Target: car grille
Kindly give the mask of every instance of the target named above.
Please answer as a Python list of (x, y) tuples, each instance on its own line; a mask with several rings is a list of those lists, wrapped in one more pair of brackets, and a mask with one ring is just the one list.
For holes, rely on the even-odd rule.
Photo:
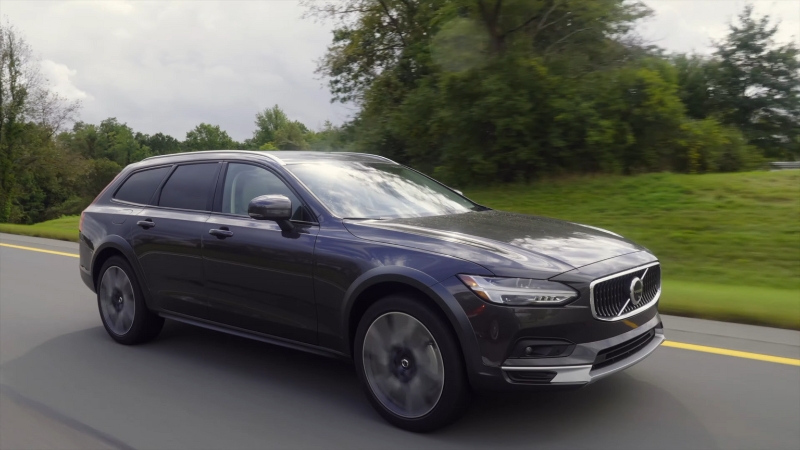
[[(593, 283), (591, 289), (593, 314), (598, 318), (605, 320), (617, 320), (629, 316), (656, 301), (661, 291), (661, 273), (660, 264), (655, 264), (630, 271)], [(630, 301), (630, 287), (634, 277), (639, 277), (643, 282), (643, 298), (639, 305), (635, 305)]]
[(652, 341), (655, 335), (655, 329), (651, 329), (650, 331), (623, 343), (606, 349), (599, 352), (593, 365), (592, 370), (598, 369), (607, 366), (624, 359), (640, 350)]

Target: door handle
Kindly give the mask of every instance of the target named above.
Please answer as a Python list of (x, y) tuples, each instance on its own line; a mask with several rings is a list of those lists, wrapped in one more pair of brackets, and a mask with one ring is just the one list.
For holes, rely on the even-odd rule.
[(151, 219), (147, 219), (145, 220), (141, 220), (137, 222), (137, 225), (145, 229), (148, 229), (152, 227), (155, 227), (155, 223)]
[(224, 228), (220, 229), (211, 229), (209, 230), (209, 234), (217, 237), (221, 239), (222, 239), (233, 236), (233, 232), (228, 230)]

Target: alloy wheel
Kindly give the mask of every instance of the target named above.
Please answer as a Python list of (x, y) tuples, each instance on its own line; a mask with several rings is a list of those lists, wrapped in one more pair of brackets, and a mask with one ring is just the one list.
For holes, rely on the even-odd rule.
[(123, 269), (117, 266), (111, 266), (105, 272), (101, 280), (100, 285), (98, 290), (100, 302), (100, 306), (104, 321), (110, 331), (118, 335), (124, 335), (130, 330), (134, 320), (135, 308), (135, 300), (133, 287), (129, 278)]
[(373, 321), (364, 337), (363, 356), (364, 371), (371, 390), (380, 403), (391, 412), (403, 418), (417, 418), (425, 416), (435, 408), (442, 394), (444, 387), (444, 367), (441, 352), (432, 334), (421, 322), (412, 316), (401, 312), (389, 312), (380, 316)]

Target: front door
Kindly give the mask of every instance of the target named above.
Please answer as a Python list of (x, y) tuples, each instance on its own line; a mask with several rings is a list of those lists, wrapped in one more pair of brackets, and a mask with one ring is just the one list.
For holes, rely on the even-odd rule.
[(139, 212), (131, 229), (130, 240), (145, 275), (147, 285), (159, 308), (199, 318), (207, 318), (208, 309), (204, 298), (201, 247), (203, 234), (206, 230), (205, 223), (209, 217), (217, 175), (222, 163), (214, 162), (177, 166), (167, 180), (151, 206), (147, 206)]
[[(222, 187), (218, 210), (207, 222), (203, 240), (204, 269), (213, 320), (237, 327), (270, 335), (315, 344), (317, 321), (313, 287), (313, 252), (318, 226), (310, 222), (307, 211), (298, 197), (278, 175), (263, 167), (242, 163), (228, 163)], [(252, 219), (247, 214), (248, 204), (253, 198), (270, 194), (286, 195), (292, 202), (295, 231), (283, 232), (276, 222)]]

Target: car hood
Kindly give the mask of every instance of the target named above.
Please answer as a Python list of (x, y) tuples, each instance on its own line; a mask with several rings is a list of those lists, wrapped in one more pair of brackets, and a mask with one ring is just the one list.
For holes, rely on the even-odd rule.
[(500, 276), (524, 276), (534, 278), (547, 278), (567, 271), (603, 260), (646, 249), (612, 232), (598, 228), (550, 218), (490, 210), (453, 215), (381, 220), (344, 220), (345, 227), (354, 235), (364, 239), (425, 250), (472, 261)]

